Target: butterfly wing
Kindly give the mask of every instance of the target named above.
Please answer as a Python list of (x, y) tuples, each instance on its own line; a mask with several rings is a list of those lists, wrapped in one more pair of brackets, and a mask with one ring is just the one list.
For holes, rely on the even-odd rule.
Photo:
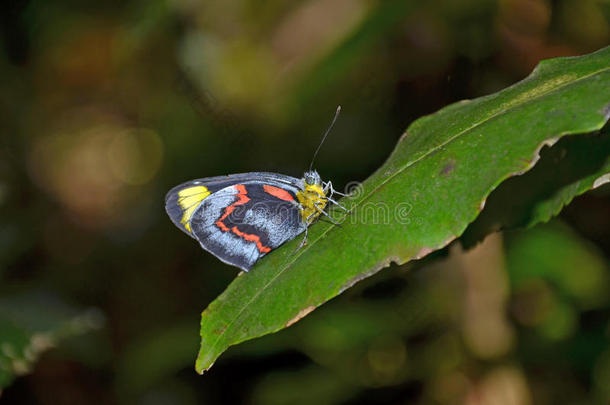
[(177, 187), (168, 193), (166, 205), (168, 213), (176, 225), (200, 242), (201, 246), (225, 262), (248, 271), (258, 259), (285, 242), (295, 237), (306, 229), (306, 224), (302, 221), (299, 207), (296, 201), (296, 194), (299, 190), (299, 180), (291, 177), (268, 173), (249, 173), (216, 178), (196, 180)]
[(252, 172), (248, 173), (244, 173), (220, 176), (197, 179), (183, 183), (173, 188), (166, 194), (165, 203), (166, 212), (172, 221), (177, 227), (190, 236), (194, 237), (191, 231), (189, 223), (195, 211), (204, 200), (216, 192), (226, 187), (236, 184), (247, 184), (266, 183), (274, 185), (281, 188), (287, 188), (291, 190), (298, 190), (301, 180), (288, 176), (264, 172)]

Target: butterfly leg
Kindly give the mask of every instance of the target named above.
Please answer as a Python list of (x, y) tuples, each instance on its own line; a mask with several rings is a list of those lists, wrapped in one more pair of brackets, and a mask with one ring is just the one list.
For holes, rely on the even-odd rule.
[[(304, 234), (305, 233), (304, 237), (299, 245), (295, 250), (294, 253), (298, 252), (301, 248), (307, 244), (308, 226), (307, 228), (306, 226)], [(304, 207), (299, 203), (295, 203), (295, 204), (299, 209), (300, 211), (304, 210)], [(307, 218), (307, 222), (309, 223), (309, 219), (311, 218)]]
[(345, 211), (349, 213), (350, 211), (342, 205), (333, 199), (329, 197), (326, 197), (326, 199), (340, 208)]
[(324, 192), (327, 193), (330, 191), (330, 196), (325, 197), (327, 200), (336, 205), (345, 211), (349, 213), (350, 211), (342, 205), (333, 199), (332, 200), (332, 196), (335, 194), (341, 195), (339, 196), (347, 197), (347, 195), (339, 192), (335, 190), (334, 189), (331, 181), (328, 181), (324, 186)]
[[(334, 219), (327, 213), (317, 204), (314, 204), (314, 206), (318, 211), (319, 213), (324, 215), (329, 218), (330, 221), (334, 224), (340, 226), (340, 223), (338, 222)], [(309, 216), (312, 217), (317, 213), (314, 213)]]
[(339, 192), (333, 188), (331, 180), (326, 183), (325, 191), (329, 188), (331, 192), (331, 196), (333, 194), (337, 194), (343, 197), (347, 197), (350, 195)]

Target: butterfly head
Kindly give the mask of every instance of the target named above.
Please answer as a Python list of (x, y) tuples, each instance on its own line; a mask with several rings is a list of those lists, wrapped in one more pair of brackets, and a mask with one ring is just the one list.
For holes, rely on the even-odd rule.
[(308, 171), (304, 173), (304, 175), (303, 179), (306, 186), (309, 185), (321, 185), (321, 178), (317, 171), (313, 170), (312, 171)]

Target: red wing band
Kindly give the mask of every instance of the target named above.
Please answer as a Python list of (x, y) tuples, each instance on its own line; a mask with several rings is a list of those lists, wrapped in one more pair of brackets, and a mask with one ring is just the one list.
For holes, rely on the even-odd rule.
[(287, 191), (283, 189), (274, 186), (268, 185), (263, 185), (263, 190), (267, 193), (279, 199), (286, 201), (295, 201), (291, 194)]
[(249, 242), (254, 242), (258, 250), (262, 253), (267, 253), (271, 251), (271, 248), (263, 245), (260, 240), (259, 236), (242, 232), (235, 226), (229, 229), (223, 221), (233, 212), (236, 206), (242, 205), (247, 203), (251, 200), (247, 195), (246, 187), (242, 184), (238, 184), (233, 187), (239, 192), (236, 194), (237, 200), (233, 203), (225, 208), (223, 215), (214, 223), (224, 232), (231, 232)]

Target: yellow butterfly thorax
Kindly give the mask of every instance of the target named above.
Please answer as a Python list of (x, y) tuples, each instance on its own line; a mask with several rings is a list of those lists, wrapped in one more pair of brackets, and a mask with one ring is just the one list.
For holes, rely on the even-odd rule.
[(301, 213), (302, 220), (308, 224), (313, 223), (321, 213), (327, 204), (326, 194), (320, 184), (305, 184), (304, 189), (297, 193), (297, 198), (302, 208)]

